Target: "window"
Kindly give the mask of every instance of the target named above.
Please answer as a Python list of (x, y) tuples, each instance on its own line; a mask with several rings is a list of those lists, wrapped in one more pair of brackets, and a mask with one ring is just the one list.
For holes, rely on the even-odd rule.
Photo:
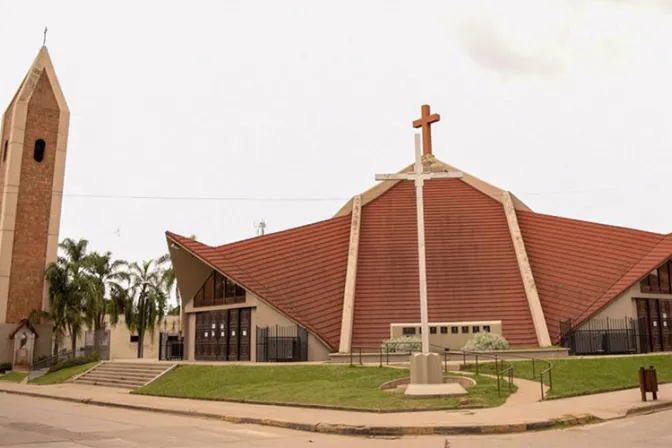
[(245, 303), (245, 291), (243, 288), (221, 274), (215, 270), (207, 279), (199, 290), (194, 296), (193, 307), (215, 306), (241, 303)]
[(130, 342), (133, 343), (138, 343), (139, 341), (139, 336), (137, 335), (131, 335), (130, 338)]
[(413, 327), (403, 327), (402, 330), (402, 334), (405, 335), (415, 335), (416, 331), (417, 330)]
[(437, 327), (430, 327), (430, 334), (437, 334)]
[(6, 140), (4, 144), (4, 146), (2, 158), (3, 163), (6, 161), (8, 149), (8, 141)]
[(671, 283), (672, 277), (671, 272), (671, 262), (669, 259), (667, 262), (650, 272), (640, 283), (640, 289), (642, 293), (657, 293), (668, 294), (672, 293), (672, 287)]
[(441, 334), (447, 334), (448, 332), (448, 327), (443, 326), (441, 327), (440, 328)]
[(461, 327), (461, 331), (464, 335), (465, 334), (469, 333), (469, 327), (467, 326), (463, 326)]
[(451, 334), (458, 334), (458, 327), (456, 326), (452, 326), (451, 329)]
[(39, 139), (35, 141), (34, 148), (34, 152), (33, 157), (36, 162), (41, 163), (44, 159), (46, 144), (46, 143), (43, 139)]
[(483, 331), (486, 333), (490, 333), (491, 331), (491, 327), (489, 325), (485, 325), (484, 327), (483, 325)]
[(473, 326), (472, 328), (472, 332), (475, 333), (479, 333), (480, 331), (480, 327), (478, 326)]

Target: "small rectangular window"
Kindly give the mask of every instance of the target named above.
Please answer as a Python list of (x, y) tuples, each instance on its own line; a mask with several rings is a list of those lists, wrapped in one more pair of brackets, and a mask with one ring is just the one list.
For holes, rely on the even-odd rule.
[(451, 329), (451, 333), (454, 334), (458, 334), (458, 327), (456, 326), (452, 326)]
[(430, 334), (437, 334), (437, 327), (430, 327)]
[(488, 325), (487, 325), (483, 327), (484, 332), (489, 333), (491, 332), (491, 327)]
[(480, 327), (478, 326), (473, 326), (472, 328), (472, 332), (475, 333), (479, 333), (480, 331)]
[(465, 334), (469, 333), (469, 327), (467, 326), (462, 326), (461, 331), (464, 335)]
[(441, 334), (447, 334), (448, 332), (448, 327), (442, 326), (440, 331), (441, 331)]
[(402, 330), (402, 334), (405, 335), (415, 335), (416, 333), (416, 332), (414, 327), (403, 327)]
[(131, 335), (130, 337), (130, 341), (131, 343), (135, 343), (139, 342), (139, 336), (137, 335)]

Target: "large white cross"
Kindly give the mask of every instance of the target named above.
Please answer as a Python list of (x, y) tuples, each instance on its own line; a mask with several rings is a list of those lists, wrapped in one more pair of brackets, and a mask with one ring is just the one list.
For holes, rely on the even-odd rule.
[(374, 177), (378, 181), (401, 180), (415, 180), (416, 195), (417, 232), (420, 300), (421, 327), (422, 353), (430, 353), (429, 340), (426, 270), (424, 217), (423, 188), (424, 181), (432, 179), (460, 178), (464, 175), (460, 172), (425, 172), (422, 162), (421, 149), (420, 134), (415, 134), (415, 153), (416, 157), (414, 171), (410, 173), (384, 174), (379, 174)]

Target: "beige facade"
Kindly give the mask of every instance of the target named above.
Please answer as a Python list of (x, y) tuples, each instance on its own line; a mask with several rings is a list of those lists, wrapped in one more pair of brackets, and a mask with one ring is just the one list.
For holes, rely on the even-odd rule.
[[(284, 327), (297, 325), (297, 323), (275, 309), (251, 292), (246, 291), (245, 302), (231, 305), (211, 306), (195, 308), (191, 299), (183, 305), (186, 315), (184, 332), (185, 336), (185, 359), (192, 361), (195, 360), (195, 337), (196, 313), (241, 308), (251, 308), (251, 318), (250, 357), (251, 361), (255, 361), (257, 344), (255, 327), (277, 326)], [(308, 337), (308, 361), (326, 361), (331, 350), (319, 339), (309, 332)]]
[[(445, 348), (452, 350), (459, 350), (478, 333), (489, 332), (502, 336), (502, 325), (501, 321), (462, 321), (458, 322), (429, 322), (430, 331), (429, 340), (431, 351), (440, 352)], [(395, 323), (390, 325), (390, 338), (398, 338), (404, 336), (411, 328), (414, 334), (407, 336), (414, 337), (419, 337), (421, 333), (421, 326), (419, 322), (414, 323)]]
[[(52, 343), (52, 329), (51, 325), (45, 324), (33, 325), (38, 334), (38, 338), (35, 341), (34, 350), (33, 350), (35, 359), (50, 356), (53, 348)], [(12, 361), (13, 353), (13, 348), (12, 341), (8, 338), (20, 324), (0, 324), (0, 363)]]
[[(106, 318), (106, 327), (109, 333), (110, 360), (121, 359), (137, 358), (138, 342), (135, 341), (136, 332), (131, 332), (127, 327), (122, 315), (116, 326), (109, 325), (109, 318)], [(153, 332), (147, 331), (144, 338), (144, 349), (143, 358), (149, 360), (159, 360), (160, 337), (160, 333), (164, 332), (173, 335), (178, 335), (180, 328), (180, 317), (176, 316), (166, 316), (156, 327)], [(83, 332), (77, 337), (77, 349), (94, 345), (93, 338), (93, 333), (90, 328), (85, 328)], [(71, 345), (71, 338), (66, 336), (59, 347), (69, 349)]]
[(616, 299), (585, 323), (582, 327), (586, 327), (590, 325), (591, 320), (603, 319), (610, 318), (611, 328), (618, 328), (620, 319), (622, 324), (624, 318), (638, 319), (635, 299), (639, 298), (648, 299), (661, 299), (672, 300), (672, 294), (654, 293), (642, 293), (641, 290), (640, 282), (636, 282)]

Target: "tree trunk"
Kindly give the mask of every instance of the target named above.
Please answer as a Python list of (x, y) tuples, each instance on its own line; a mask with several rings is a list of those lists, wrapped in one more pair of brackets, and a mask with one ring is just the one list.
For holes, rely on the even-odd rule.
[(73, 358), (76, 357), (76, 351), (77, 339), (77, 335), (74, 331), (74, 329), (71, 329), (71, 346), (73, 357)]
[(138, 309), (140, 314), (139, 318), (138, 335), (138, 352), (137, 358), (143, 358), (144, 341), (145, 319), (145, 305), (144, 303), (145, 299), (141, 296), (138, 306), (139, 305)]

